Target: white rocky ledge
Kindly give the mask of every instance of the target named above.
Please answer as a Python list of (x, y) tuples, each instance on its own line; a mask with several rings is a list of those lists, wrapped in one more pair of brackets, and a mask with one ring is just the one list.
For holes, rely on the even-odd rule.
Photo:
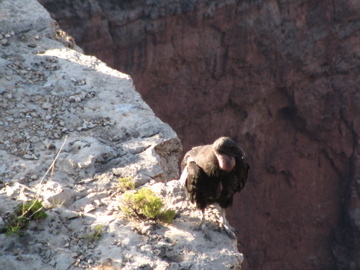
[[(176, 134), (169, 126), (158, 119), (136, 91), (130, 76), (109, 68), (95, 57), (83, 55), (70, 37), (60, 30), (43, 7), (34, 0), (1, 0), (0, 7), (0, 47), (0, 164), (0, 264), (4, 269), (76, 269), (80, 267), (95, 269), (239, 269), (242, 261), (242, 255), (237, 251), (236, 242), (216, 230), (217, 210), (209, 211), (210, 226), (214, 227), (212, 241), (207, 241), (200, 232), (195, 232), (192, 228), (198, 220), (198, 214), (185, 198), (178, 181), (166, 181), (178, 177), (178, 161), (181, 155), (181, 144)], [(170, 206), (178, 212), (177, 217), (171, 225), (126, 219), (119, 209), (121, 193), (117, 192), (118, 177), (131, 177), (137, 186), (148, 185)], [(3, 218), (18, 203), (32, 199), (38, 195), (48, 208), (48, 218), (38, 223), (32, 223), (22, 236), (3, 234), (5, 224)], [(97, 223), (103, 226), (103, 233), (99, 241), (93, 242), (83, 239)], [(53, 169), (45, 176), (46, 172), (63, 146)]]

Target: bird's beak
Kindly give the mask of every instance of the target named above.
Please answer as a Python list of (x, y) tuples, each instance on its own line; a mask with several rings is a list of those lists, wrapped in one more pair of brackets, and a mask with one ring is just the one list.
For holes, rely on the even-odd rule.
[(244, 158), (245, 157), (245, 153), (242, 149), (238, 148), (235, 154), (237, 156), (243, 157)]

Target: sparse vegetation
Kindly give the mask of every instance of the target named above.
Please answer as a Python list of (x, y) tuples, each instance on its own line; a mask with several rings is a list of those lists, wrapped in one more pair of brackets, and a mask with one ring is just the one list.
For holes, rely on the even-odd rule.
[(164, 206), (163, 202), (160, 198), (156, 196), (152, 190), (147, 188), (142, 188), (136, 192), (129, 191), (125, 192), (124, 197), (124, 204), (120, 206), (121, 210), (127, 215), (132, 216), (136, 216), (142, 218), (147, 218), (155, 220), (159, 220), (163, 222), (171, 223), (174, 218), (176, 214), (174, 210), (163, 210)]
[(176, 213), (175, 211), (170, 209), (171, 210), (168, 210), (161, 212), (157, 218), (163, 222), (167, 223), (171, 223), (174, 218), (176, 217)]
[(46, 218), (47, 216), (42, 204), (39, 200), (33, 200), (27, 203), (22, 203), (18, 205), (14, 208), (14, 212), (7, 217), (6, 222), (6, 235), (19, 234), (20, 230), (25, 228), (32, 220), (39, 221)]
[(83, 238), (87, 239), (92, 242), (99, 240), (102, 234), (103, 225), (99, 224), (93, 227), (93, 232)]
[[(25, 203), (21, 203), (14, 208), (14, 212), (9, 214), (5, 218), (5, 223), (6, 235), (19, 234), (21, 229), (23, 229), (32, 221), (39, 221), (47, 217), (43, 204), (38, 199), (40, 195), (38, 193), (36, 198), (29, 202)], [(48, 173), (51, 171), (53, 175), (56, 161), (62, 150), (67, 140), (68, 136), (66, 136), (58, 152), (53, 161), (40, 181), (39, 186), (40, 187)]]
[(123, 178), (118, 178), (119, 186), (119, 190), (122, 192), (126, 192), (124, 191), (135, 189), (135, 184), (130, 177), (127, 177)]

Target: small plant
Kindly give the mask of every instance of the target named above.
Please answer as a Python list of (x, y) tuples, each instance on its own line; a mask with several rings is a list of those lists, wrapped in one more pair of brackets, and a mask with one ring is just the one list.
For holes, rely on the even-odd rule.
[(131, 179), (130, 177), (127, 177), (123, 178), (118, 178), (119, 186), (120, 191), (125, 192), (127, 190), (135, 189), (135, 184)]
[(103, 225), (99, 224), (93, 227), (93, 232), (83, 238), (87, 239), (92, 242), (99, 240), (102, 234)]
[(141, 218), (147, 218), (155, 220), (157, 219), (164, 222), (169, 223), (173, 220), (176, 214), (175, 211), (171, 210), (162, 211), (164, 205), (161, 199), (155, 195), (153, 191), (147, 188), (143, 188), (136, 192), (136, 193), (128, 191), (124, 193), (124, 205), (120, 206), (121, 210), (127, 215), (132, 216), (130, 215), (135, 215)]
[(171, 223), (172, 221), (176, 216), (176, 212), (173, 210), (167, 210), (162, 212), (161, 212), (159, 216), (158, 215), (158, 219), (162, 221), (163, 222), (167, 223)]
[(18, 205), (14, 209), (14, 213), (9, 215), (6, 221), (6, 235), (19, 234), (19, 231), (27, 226), (32, 220), (39, 221), (46, 218), (47, 216), (41, 202), (37, 200), (33, 200), (27, 203), (22, 203)]

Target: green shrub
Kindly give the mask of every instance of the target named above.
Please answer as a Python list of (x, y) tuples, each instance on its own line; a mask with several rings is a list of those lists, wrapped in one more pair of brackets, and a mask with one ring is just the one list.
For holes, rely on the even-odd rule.
[(176, 212), (173, 210), (167, 210), (163, 212), (158, 216), (159, 217), (157, 218), (163, 222), (167, 223), (171, 223), (172, 221), (176, 216)]
[(141, 188), (139, 191), (135, 192), (128, 191), (124, 193), (124, 205), (120, 206), (121, 210), (127, 215), (133, 215), (137, 216), (141, 218), (147, 218), (155, 220), (157, 219), (164, 222), (170, 223), (174, 218), (176, 214), (174, 210), (169, 210), (163, 211), (164, 204), (160, 198), (155, 195), (153, 191), (147, 188)]
[(37, 200), (33, 200), (27, 203), (22, 203), (18, 205), (14, 208), (14, 212), (9, 217), (6, 222), (6, 235), (19, 234), (19, 231), (27, 226), (32, 220), (39, 221), (48, 217), (44, 210), (41, 202)]
[(124, 178), (118, 178), (120, 192), (121, 191), (123, 192), (127, 190), (135, 189), (135, 184), (131, 179), (130, 177), (126, 177)]
[(102, 234), (102, 231), (103, 225), (99, 224), (93, 227), (93, 232), (83, 238), (87, 239), (92, 242), (99, 240)]

